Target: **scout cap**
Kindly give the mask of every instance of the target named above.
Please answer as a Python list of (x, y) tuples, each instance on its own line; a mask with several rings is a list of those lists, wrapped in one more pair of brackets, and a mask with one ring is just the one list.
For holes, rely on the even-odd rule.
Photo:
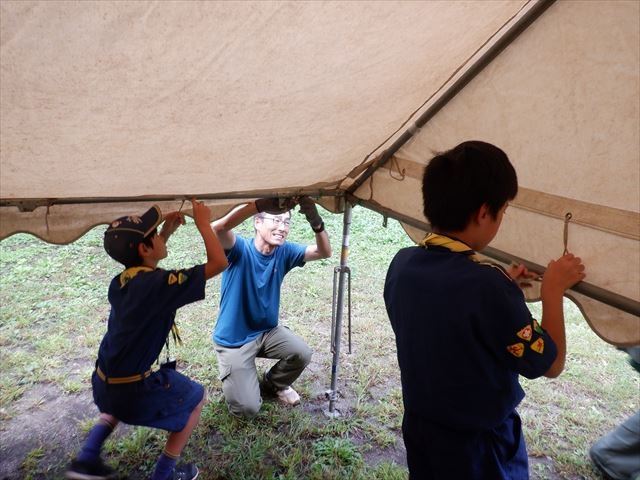
[(112, 258), (126, 266), (133, 266), (138, 259), (138, 246), (147, 236), (153, 232), (162, 221), (162, 214), (158, 206), (154, 205), (150, 209), (140, 216), (132, 215), (118, 218), (111, 223), (105, 232), (104, 241), (104, 247), (106, 251)]

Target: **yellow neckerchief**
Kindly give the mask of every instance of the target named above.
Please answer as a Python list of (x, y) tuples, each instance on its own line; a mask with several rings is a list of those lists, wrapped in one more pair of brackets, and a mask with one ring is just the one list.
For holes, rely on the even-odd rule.
[(437, 246), (445, 248), (453, 252), (464, 254), (474, 261), (480, 263), (481, 260), (474, 250), (464, 243), (458, 240), (442, 235), (435, 233), (428, 233), (419, 244), (422, 248), (428, 248), (431, 246)]
[[(145, 266), (139, 266), (135, 267), (131, 267), (124, 270), (120, 275), (119, 279), (120, 283), (120, 287), (122, 288), (138, 274), (141, 272), (149, 272), (154, 270), (153, 268)], [(171, 327), (171, 331), (175, 342), (182, 345), (182, 342), (177, 325), (174, 322)]]
[(120, 281), (120, 287), (122, 288), (131, 280), (138, 274), (141, 272), (147, 272), (155, 270), (151, 267), (143, 266), (136, 266), (138, 267), (133, 267), (125, 269), (120, 275), (119, 279)]
[(418, 245), (426, 249), (430, 246), (439, 246), (447, 249), (453, 252), (463, 254), (473, 261), (480, 264), (489, 266), (497, 269), (508, 279), (513, 282), (516, 282), (502, 266), (491, 262), (482, 260), (476, 253), (476, 252), (463, 242), (446, 236), (435, 233), (428, 233)]

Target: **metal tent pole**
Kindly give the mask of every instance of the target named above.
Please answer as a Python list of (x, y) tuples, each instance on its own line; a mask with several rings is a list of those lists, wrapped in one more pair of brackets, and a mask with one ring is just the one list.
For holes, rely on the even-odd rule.
[(333, 333), (332, 340), (331, 338), (333, 356), (331, 372), (331, 382), (330, 389), (327, 393), (329, 398), (329, 406), (327, 416), (335, 417), (340, 415), (335, 406), (337, 398), (337, 379), (339, 362), (344, 304), (344, 295), (346, 279), (350, 273), (348, 264), (350, 228), (352, 215), (352, 205), (346, 201), (343, 217), (343, 237), (340, 264), (336, 269), (338, 276), (338, 286), (334, 313), (335, 315)]

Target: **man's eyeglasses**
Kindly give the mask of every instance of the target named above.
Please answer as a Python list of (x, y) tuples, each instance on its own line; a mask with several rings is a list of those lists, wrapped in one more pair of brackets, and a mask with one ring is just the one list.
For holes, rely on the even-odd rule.
[(282, 225), (286, 228), (290, 228), (291, 223), (290, 219), (282, 219), (278, 217), (267, 217), (265, 216), (261, 218), (264, 220), (270, 220), (273, 224), (274, 226), (278, 227)]

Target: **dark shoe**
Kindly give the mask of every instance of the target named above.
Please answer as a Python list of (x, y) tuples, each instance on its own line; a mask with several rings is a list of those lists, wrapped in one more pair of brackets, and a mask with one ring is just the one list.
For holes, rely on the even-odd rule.
[(84, 462), (76, 460), (72, 461), (68, 469), (65, 473), (65, 476), (70, 479), (81, 480), (106, 480), (116, 478), (116, 473), (112, 468), (107, 465), (100, 459), (93, 462)]
[(197, 478), (199, 473), (198, 469), (195, 465), (191, 464), (180, 464), (175, 467), (172, 474), (169, 478), (173, 480), (193, 480)]

